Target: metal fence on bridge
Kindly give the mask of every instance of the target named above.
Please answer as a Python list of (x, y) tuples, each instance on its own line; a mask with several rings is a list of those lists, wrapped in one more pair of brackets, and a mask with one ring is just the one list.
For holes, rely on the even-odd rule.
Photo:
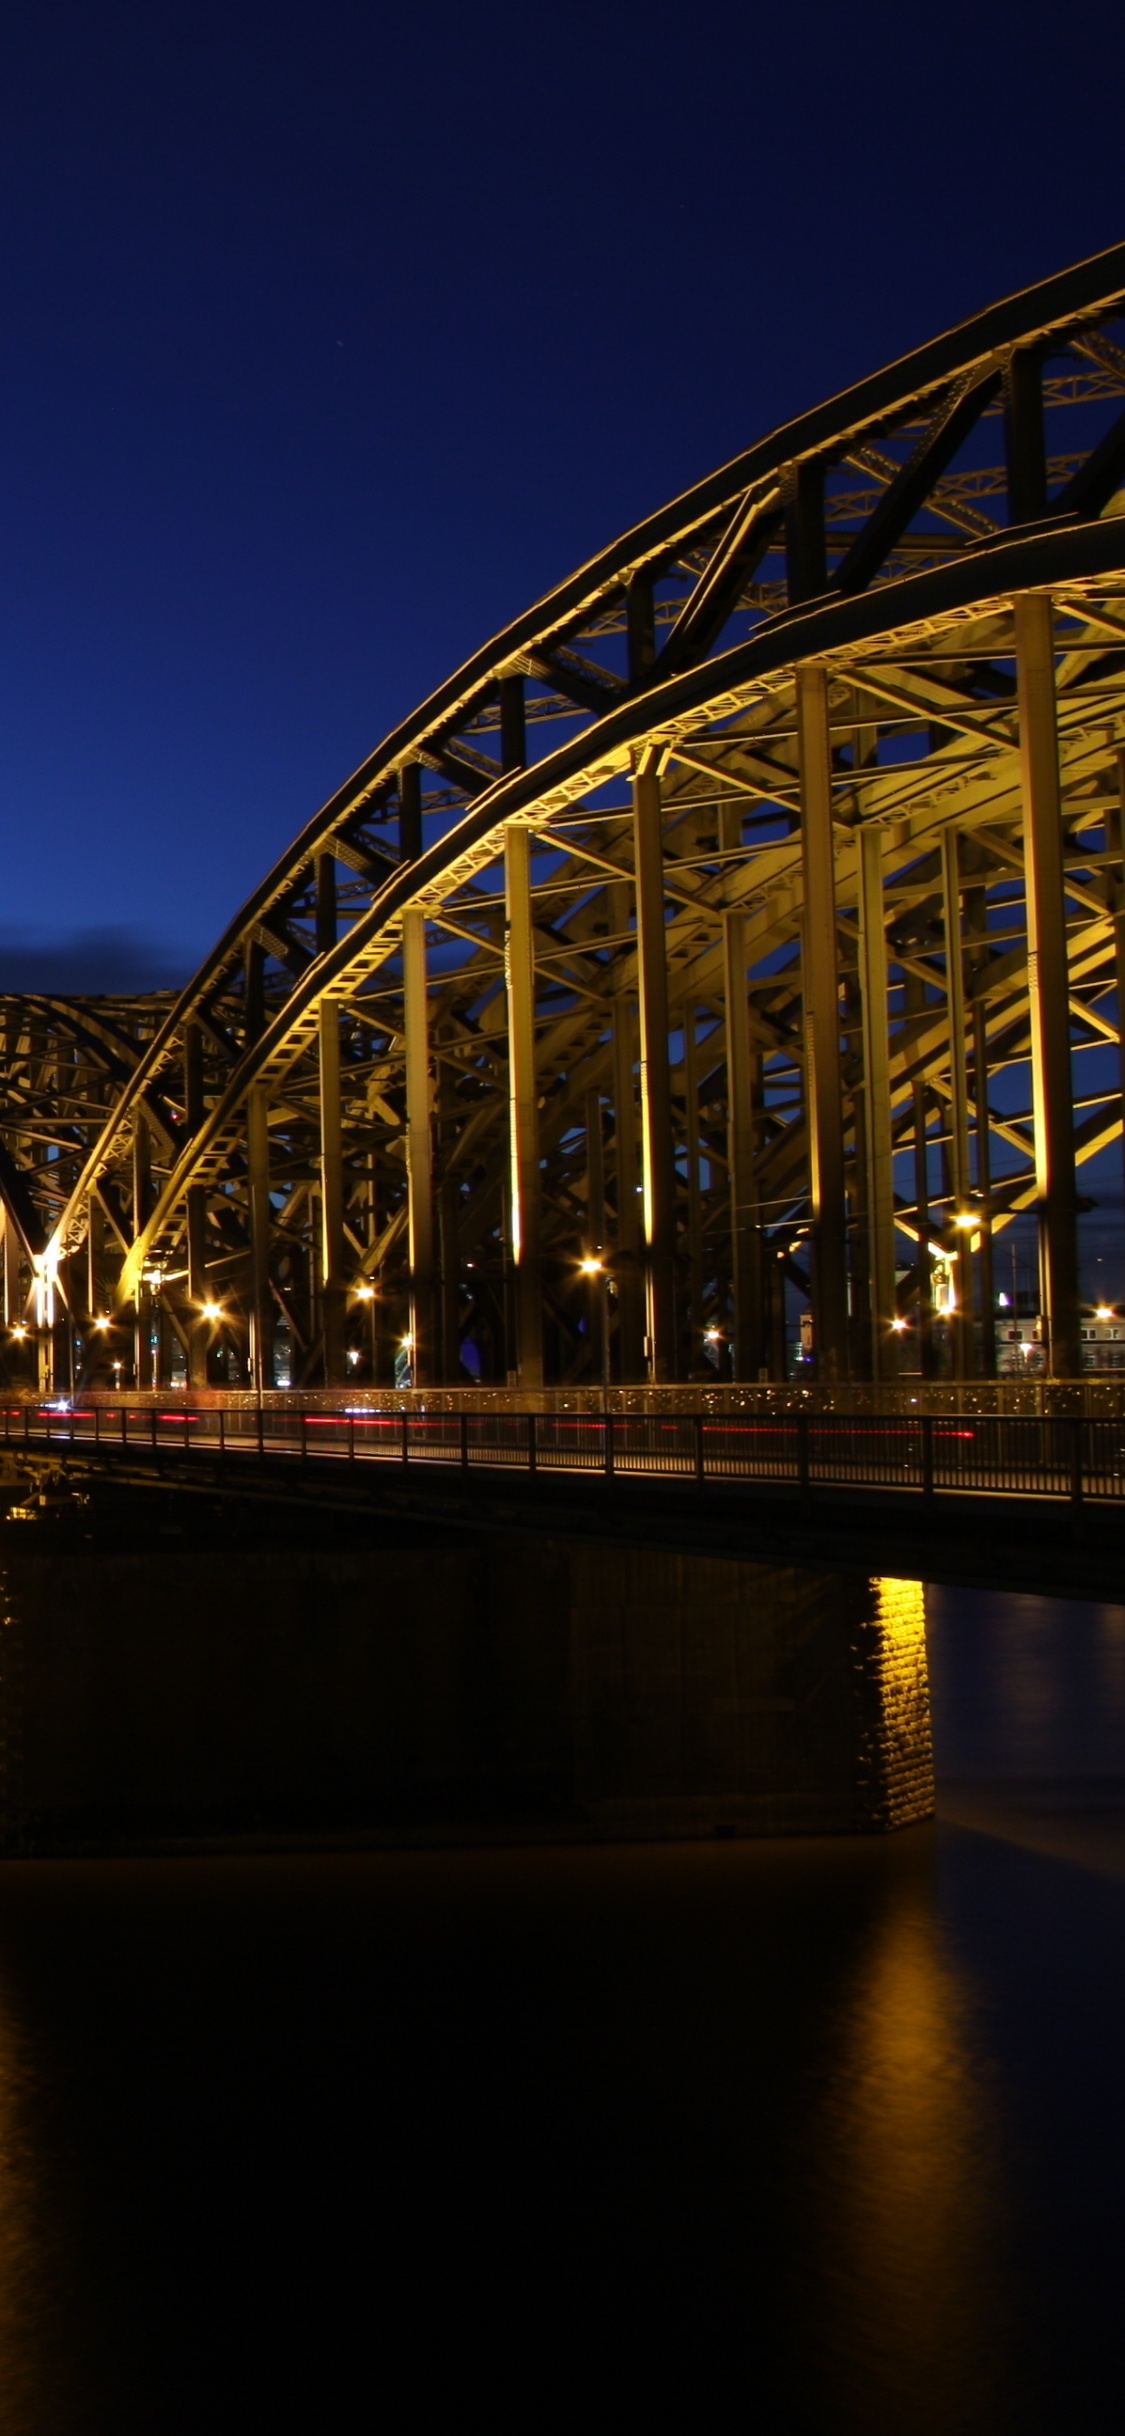
[(241, 1397), (181, 1403), (104, 1398), (8, 1402), (3, 1407), (3, 1442), (30, 1448), (140, 1450), (290, 1459), (304, 1466), (327, 1463), (474, 1468), (724, 1484), (750, 1483), (812, 1493), (820, 1488), (999, 1495), (1103, 1503), (1125, 1500), (1125, 1419), (1055, 1415), (760, 1412), (738, 1416), (662, 1409), (654, 1412), (373, 1409), (368, 1406), (260, 1405)]

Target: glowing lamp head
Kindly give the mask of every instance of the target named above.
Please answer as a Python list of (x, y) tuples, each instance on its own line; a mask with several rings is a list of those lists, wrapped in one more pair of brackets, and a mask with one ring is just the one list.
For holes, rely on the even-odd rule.
[(22, 1341), (27, 1338), (29, 1332), (26, 1326), (22, 1323), (17, 1323), (12, 1328), (11, 1333), (14, 1339)]
[(97, 1330), (104, 1332), (110, 1330), (111, 1322), (108, 1316), (103, 1315), (96, 1318), (94, 1324)]
[(1101, 1304), (1096, 1308), (1095, 1316), (1098, 1321), (1107, 1322), (1113, 1319), (1117, 1315), (1109, 1305)]
[(971, 1211), (960, 1211), (955, 1214), (954, 1223), (961, 1230), (971, 1230), (976, 1228), (980, 1222), (977, 1214)]
[(704, 1331), (705, 1341), (713, 1344), (721, 1342), (722, 1337), (722, 1331), (715, 1325), (709, 1327)]
[(412, 1333), (408, 1333), (402, 1337), (400, 1341), (402, 1350), (408, 1353), (413, 1350), (414, 1340)]
[(603, 1264), (600, 1258), (592, 1254), (583, 1257), (580, 1263), (581, 1273), (588, 1276), (594, 1276), (602, 1273)]
[(908, 1323), (904, 1317), (900, 1316), (896, 1316), (890, 1323), (892, 1332), (897, 1333), (902, 1333), (907, 1329)]
[(201, 1315), (204, 1320), (214, 1323), (222, 1319), (222, 1305), (211, 1299), (207, 1299), (201, 1306)]
[(357, 1285), (355, 1289), (355, 1296), (358, 1301), (369, 1303), (375, 1299), (375, 1287), (366, 1281)]

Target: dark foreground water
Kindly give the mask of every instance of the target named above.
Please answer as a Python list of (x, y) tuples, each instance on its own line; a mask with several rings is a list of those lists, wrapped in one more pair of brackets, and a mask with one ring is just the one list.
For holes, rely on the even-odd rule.
[(1093, 2431), (1119, 2424), (1125, 2128), (1125, 1611), (941, 1595), (932, 1601), (932, 1662), (945, 1817), (892, 1841), (437, 1855), (7, 1864), (0, 1870), (0, 2424), (5, 2436), (222, 2430), (685, 2427), (963, 2436), (972, 2431)]

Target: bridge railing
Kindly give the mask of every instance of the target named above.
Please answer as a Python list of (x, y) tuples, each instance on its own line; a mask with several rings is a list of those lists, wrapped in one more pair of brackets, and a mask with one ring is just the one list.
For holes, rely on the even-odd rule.
[(1125, 1418), (1032, 1414), (928, 1413), (848, 1414), (781, 1410), (709, 1415), (696, 1411), (539, 1411), (300, 1406), (271, 1407), (248, 1398), (134, 1402), (127, 1398), (5, 1402), (0, 1409), (0, 1434), (8, 1447), (94, 1449), (290, 1459), (301, 1465), (334, 1462), (505, 1469), (529, 1475), (540, 1472), (768, 1486), (808, 1493), (825, 1488), (998, 1495), (1107, 1503), (1125, 1501)]

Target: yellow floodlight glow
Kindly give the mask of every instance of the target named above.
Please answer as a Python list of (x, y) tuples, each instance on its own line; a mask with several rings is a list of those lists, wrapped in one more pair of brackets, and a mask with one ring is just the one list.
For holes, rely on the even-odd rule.
[(110, 1329), (112, 1323), (109, 1317), (104, 1315), (96, 1318), (94, 1324), (99, 1331), (106, 1331)]
[(896, 1316), (890, 1323), (892, 1332), (901, 1333), (907, 1329), (908, 1323), (904, 1317), (900, 1316)]
[(221, 1304), (209, 1298), (201, 1306), (201, 1315), (203, 1319), (213, 1323), (219, 1321), (223, 1315)]
[(357, 1300), (364, 1302), (372, 1302), (375, 1298), (375, 1287), (367, 1281), (359, 1284), (355, 1287), (355, 1296)]
[(603, 1262), (596, 1255), (587, 1255), (580, 1261), (580, 1268), (582, 1273), (589, 1276), (600, 1274), (603, 1270)]
[(713, 1325), (704, 1330), (705, 1340), (709, 1342), (714, 1343), (721, 1341), (722, 1333), (719, 1327)]
[(979, 1224), (979, 1214), (971, 1211), (960, 1211), (955, 1214), (954, 1223), (959, 1229), (970, 1230), (977, 1228)]
[(414, 1339), (412, 1334), (408, 1333), (402, 1337), (400, 1341), (403, 1352), (412, 1352), (414, 1344)]
[(11, 1334), (14, 1339), (23, 1340), (27, 1338), (29, 1332), (27, 1326), (22, 1323), (16, 1323), (11, 1330)]
[(1096, 1308), (1095, 1316), (1098, 1321), (1107, 1322), (1117, 1317), (1116, 1313), (1110, 1306), (1102, 1304)]

